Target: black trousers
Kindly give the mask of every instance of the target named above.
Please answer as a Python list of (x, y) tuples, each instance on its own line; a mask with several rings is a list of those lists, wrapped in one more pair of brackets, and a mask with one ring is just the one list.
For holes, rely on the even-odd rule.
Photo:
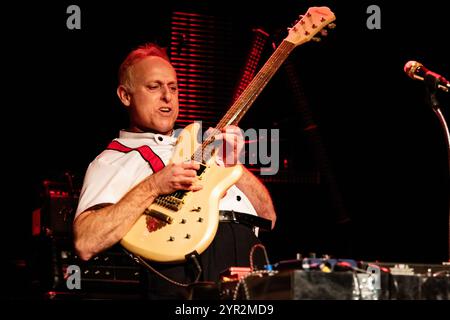
[[(255, 235), (252, 229), (244, 225), (231, 222), (223, 222), (219, 224), (218, 230), (214, 239), (210, 246), (200, 255), (198, 261), (200, 264), (202, 271), (199, 281), (205, 282), (218, 283), (220, 273), (232, 266), (246, 267), (250, 267), (250, 252), (253, 245), (261, 243)], [(147, 297), (150, 299), (188, 299), (191, 292), (192, 287), (181, 287), (170, 282), (148, 269), (147, 281), (148, 279), (148, 293)], [(160, 264), (150, 263), (154, 268), (172, 280), (182, 283), (190, 283), (194, 282), (198, 273), (198, 269), (195, 265), (194, 261), (188, 261), (181, 264)], [(253, 264), (255, 268), (262, 269), (266, 262), (262, 251), (257, 249), (253, 255)]]

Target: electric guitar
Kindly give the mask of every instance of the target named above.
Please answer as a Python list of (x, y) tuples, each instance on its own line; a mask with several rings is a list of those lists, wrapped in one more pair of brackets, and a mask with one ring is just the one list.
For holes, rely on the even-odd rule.
[(146, 210), (120, 242), (123, 247), (132, 253), (155, 262), (168, 263), (183, 262), (193, 253), (202, 253), (210, 244), (214, 238), (219, 224), (219, 201), (229, 188), (238, 181), (243, 171), (242, 166), (220, 167), (216, 164), (214, 148), (211, 147), (214, 140), (213, 136), (229, 125), (236, 125), (241, 119), (294, 48), (311, 40), (321, 40), (315, 35), (325, 32), (324, 27), (334, 28), (335, 14), (326, 7), (311, 7), (292, 28), (288, 28), (288, 35), (282, 42), (214, 129), (210, 136), (201, 143), (197, 142), (197, 138), (200, 128), (199, 123), (194, 123), (183, 129), (179, 136), (171, 162), (178, 163), (192, 160), (200, 162), (200, 168), (197, 173), (198, 177), (202, 181), (203, 189), (195, 192), (181, 190), (171, 194), (157, 197), (150, 207)]

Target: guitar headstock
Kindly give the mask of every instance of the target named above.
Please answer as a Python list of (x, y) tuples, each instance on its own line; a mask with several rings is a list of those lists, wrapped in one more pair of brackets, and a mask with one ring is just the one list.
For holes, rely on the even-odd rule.
[(314, 36), (319, 32), (322, 31), (322, 35), (325, 35), (323, 31), (327, 31), (323, 28), (329, 25), (329, 29), (334, 28), (335, 25), (331, 23), (336, 19), (334, 13), (327, 7), (311, 7), (305, 14), (300, 16), (300, 20), (292, 27), (288, 28), (289, 32), (288, 36), (284, 40), (292, 43), (296, 46), (309, 41), (312, 39), (316, 41), (320, 39)]

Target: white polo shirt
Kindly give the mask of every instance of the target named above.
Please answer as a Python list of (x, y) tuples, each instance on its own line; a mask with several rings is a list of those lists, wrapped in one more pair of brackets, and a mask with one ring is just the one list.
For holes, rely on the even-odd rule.
[[(153, 173), (147, 161), (143, 159), (139, 152), (133, 151), (126, 153), (114, 150), (105, 150), (94, 159), (90, 164), (86, 172), (75, 216), (75, 218), (81, 213), (95, 205), (103, 203), (116, 203), (130, 190), (144, 179)], [(161, 159), (166, 166), (171, 158), (177, 139), (173, 136), (169, 136), (151, 133), (135, 133), (122, 130), (119, 135), (115, 140), (125, 146), (132, 148), (137, 148), (147, 144)], [(258, 215), (246, 195), (233, 184), (219, 203), (219, 210), (232, 210), (249, 214)]]

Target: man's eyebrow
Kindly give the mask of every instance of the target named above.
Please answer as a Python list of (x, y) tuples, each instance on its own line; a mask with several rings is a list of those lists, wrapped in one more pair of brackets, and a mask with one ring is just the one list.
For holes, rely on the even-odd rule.
[[(161, 80), (149, 80), (146, 82), (151, 83), (155, 83), (162, 84), (165, 82)], [(167, 82), (167, 84), (178, 84), (178, 81), (176, 80), (171, 81)]]

